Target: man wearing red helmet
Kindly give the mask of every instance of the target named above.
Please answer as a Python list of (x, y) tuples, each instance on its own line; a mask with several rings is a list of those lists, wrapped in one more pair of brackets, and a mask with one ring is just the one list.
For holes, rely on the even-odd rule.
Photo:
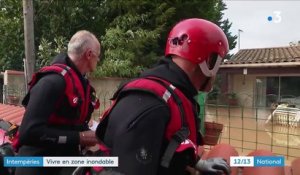
[(223, 31), (216, 25), (206, 20), (193, 18), (182, 21), (175, 25), (169, 34), (166, 46), (165, 54), (166, 58), (161, 59), (158, 65), (153, 68), (143, 72), (139, 78), (126, 83), (115, 94), (113, 100), (113, 105), (106, 112), (102, 118), (100, 124), (97, 129), (96, 134), (110, 150), (109, 155), (119, 157), (119, 167), (111, 170), (128, 175), (138, 175), (142, 174), (146, 175), (169, 174), (189, 174), (191, 169), (198, 171), (204, 174), (218, 174), (222, 173), (229, 174), (230, 169), (226, 162), (221, 158), (217, 158), (206, 160), (200, 160), (197, 156), (197, 148), (201, 143), (201, 135), (199, 131), (197, 114), (200, 108), (194, 98), (199, 91), (209, 92), (217, 72), (222, 61), (228, 51), (228, 41)]

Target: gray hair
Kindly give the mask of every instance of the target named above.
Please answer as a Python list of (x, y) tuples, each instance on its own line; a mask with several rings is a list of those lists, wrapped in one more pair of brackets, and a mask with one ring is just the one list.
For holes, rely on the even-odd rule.
[(99, 43), (99, 42), (95, 35), (90, 32), (85, 30), (82, 30), (75, 33), (70, 40), (68, 44), (68, 54), (72, 54), (77, 56), (78, 57), (82, 55), (87, 48), (92, 47), (93, 47), (94, 44)]

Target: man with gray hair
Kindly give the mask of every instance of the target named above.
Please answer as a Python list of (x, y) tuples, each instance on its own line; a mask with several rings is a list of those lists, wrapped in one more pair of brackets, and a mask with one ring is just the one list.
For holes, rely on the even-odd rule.
[[(14, 143), (15, 147), (18, 151), (18, 156), (79, 156), (81, 149), (88, 146), (92, 146), (96, 144), (97, 140), (93, 131), (89, 130), (88, 123), (91, 117), (92, 112), (99, 106), (99, 102), (96, 97), (94, 88), (89, 83), (84, 74), (94, 71), (99, 60), (100, 52), (100, 44), (95, 35), (88, 31), (82, 30), (73, 35), (68, 45), (68, 50), (67, 54), (58, 54), (51, 65), (41, 68), (38, 72), (34, 74), (31, 82), (29, 91), (22, 102), (26, 109), (19, 131), (18, 138)], [(66, 172), (66, 168), (40, 168), (28, 167), (26, 168), (16, 168), (16, 175), (42, 175), (50, 174), (48, 175), (61, 174), (64, 170), (64, 174), (71, 174), (72, 170), (70, 169)]]

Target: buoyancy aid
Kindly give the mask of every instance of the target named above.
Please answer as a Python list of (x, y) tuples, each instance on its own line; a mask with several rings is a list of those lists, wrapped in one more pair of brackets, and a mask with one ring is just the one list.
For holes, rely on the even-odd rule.
[(109, 109), (106, 110), (101, 119), (100, 127), (98, 127), (96, 132), (100, 139), (103, 139), (109, 116), (110, 113), (114, 107), (118, 100), (122, 93), (130, 91), (145, 91), (153, 94), (165, 101), (168, 106), (170, 110), (170, 120), (167, 126), (165, 134), (165, 138), (169, 141), (167, 148), (161, 159), (161, 166), (168, 167), (175, 152), (179, 152), (183, 151), (187, 149), (193, 149), (195, 154), (194, 157), (196, 160), (197, 156), (197, 137), (196, 120), (195, 118), (196, 114), (193, 108), (193, 104), (185, 96), (181, 91), (170, 83), (165, 80), (155, 77), (149, 77), (145, 78), (140, 78), (129, 82), (122, 86), (114, 95), (112, 104)]
[[(72, 109), (76, 110), (77, 116), (67, 117), (65, 116), (71, 114), (59, 114), (55, 110), (51, 115), (48, 120), (48, 125), (62, 126), (66, 127), (69, 126), (73, 128), (77, 128), (77, 130), (81, 130), (87, 123), (90, 119), (88, 114), (91, 107), (98, 109), (100, 105), (99, 100), (96, 96), (94, 88), (90, 85), (88, 81), (87, 82), (86, 90), (84, 90), (83, 86), (78, 76), (74, 70), (70, 67), (64, 64), (53, 64), (53, 65), (42, 67), (38, 72), (34, 74), (30, 83), (29, 84), (29, 90), (33, 88), (34, 85), (44, 76), (48, 74), (55, 73), (59, 74), (64, 77), (65, 82), (66, 86), (65, 85), (64, 95), (56, 104), (56, 109), (61, 108), (62, 102), (62, 98), (67, 98), (68, 104)], [(19, 142), (19, 133), (17, 132), (12, 144), (16, 151), (17, 151), (20, 145)], [(30, 91), (25, 97), (22, 103), (25, 107), (29, 100), (30, 96)]]
[[(69, 118), (65, 118), (62, 116), (58, 116), (58, 114), (54, 112), (51, 115), (49, 119), (49, 124), (58, 125), (79, 125), (89, 120), (87, 117), (89, 110), (89, 105), (92, 105), (95, 109), (99, 108), (99, 100), (95, 96), (95, 91), (93, 87), (87, 82), (86, 91), (84, 88), (78, 76), (74, 70), (70, 67), (64, 64), (52, 64), (54, 65), (42, 67), (37, 73), (33, 75), (32, 81), (29, 84), (31, 89), (37, 82), (40, 78), (46, 74), (51, 73), (57, 73), (63, 76), (66, 84), (64, 94), (67, 97), (69, 105), (74, 108), (77, 108), (78, 112), (78, 116), (71, 119)], [(58, 101), (57, 106), (62, 105)], [(64, 114), (67, 115), (69, 114)]]

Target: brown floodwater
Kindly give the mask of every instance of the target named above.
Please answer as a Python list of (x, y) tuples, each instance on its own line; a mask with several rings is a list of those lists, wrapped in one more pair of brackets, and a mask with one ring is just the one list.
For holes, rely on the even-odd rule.
[(272, 112), (272, 109), (260, 108), (249, 108), (231, 107), (225, 106), (219, 107), (207, 105), (205, 113), (206, 121), (213, 121), (224, 125), (220, 140), (218, 140), (222, 143), (228, 143), (236, 148), (240, 155), (246, 155), (252, 151), (258, 149), (264, 149), (269, 150), (278, 155), (284, 155), (286, 159), (286, 163), (288, 164), (296, 158), (300, 157), (300, 127), (294, 127), (285, 125), (277, 124), (271, 121), (267, 123), (266, 122), (269, 116)]

